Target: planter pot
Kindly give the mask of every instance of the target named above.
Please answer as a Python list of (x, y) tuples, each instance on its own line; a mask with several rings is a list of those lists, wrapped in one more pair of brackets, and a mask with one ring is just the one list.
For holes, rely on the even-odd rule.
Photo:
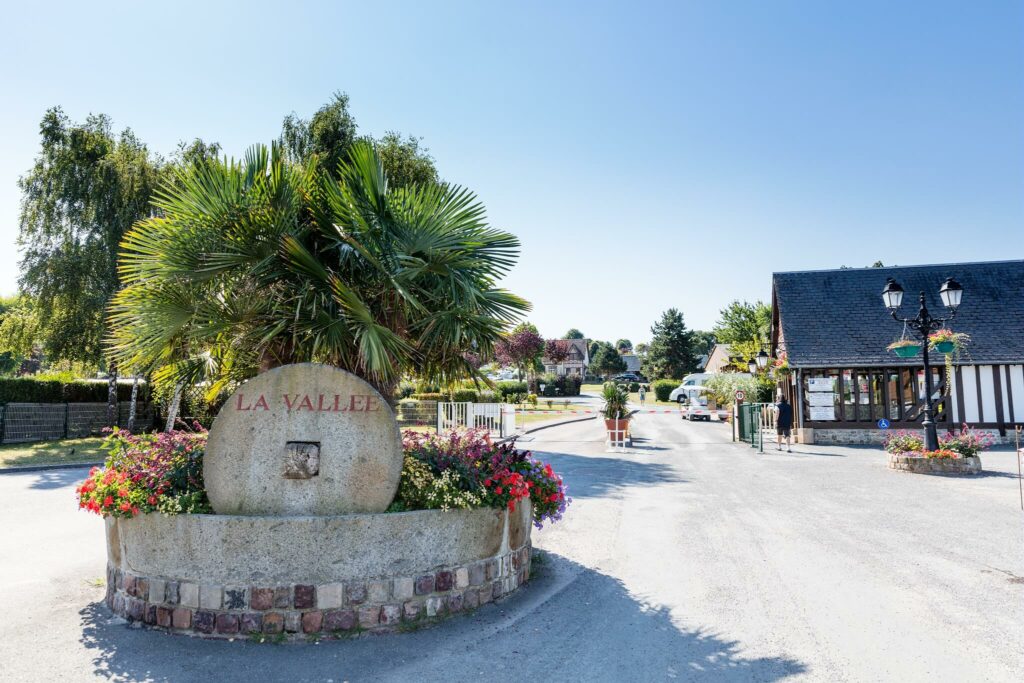
[(938, 352), (945, 354), (953, 353), (955, 349), (955, 343), (951, 341), (942, 341), (940, 342), (935, 342), (932, 347)]
[(919, 354), (923, 346), (919, 345), (908, 345), (894, 348), (893, 351), (899, 358), (911, 358)]
[(628, 428), (629, 419), (605, 419), (606, 430), (610, 432), (613, 431), (626, 431)]

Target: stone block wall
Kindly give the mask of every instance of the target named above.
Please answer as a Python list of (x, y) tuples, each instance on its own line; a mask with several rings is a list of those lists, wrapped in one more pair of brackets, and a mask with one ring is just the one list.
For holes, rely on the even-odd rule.
[[(887, 434), (893, 430), (884, 430), (875, 428), (867, 429), (831, 429), (813, 428), (813, 443), (820, 444), (850, 445), (867, 444), (882, 444)], [(1008, 430), (1006, 436), (1001, 436), (998, 430), (992, 429), (981, 429), (977, 431), (990, 437), (996, 445), (1003, 444), (1015, 444), (1015, 439), (1012, 429)], [(938, 432), (940, 437), (947, 431), (941, 425)], [(923, 430), (915, 430), (920, 433), (923, 438)]]
[(526, 545), (485, 560), (441, 568), (417, 575), (381, 577), (314, 584), (227, 586), (200, 582), (194, 577), (168, 577), (142, 576), (108, 564), (106, 604), (117, 615), (152, 628), (202, 637), (280, 639), (343, 637), (365, 631), (391, 631), (474, 609), (514, 591), (529, 579), (531, 545)]
[(888, 468), (909, 473), (932, 474), (957, 474), (970, 475), (979, 474), (982, 470), (980, 457), (960, 458), (931, 458), (907, 455), (890, 454), (888, 460)]

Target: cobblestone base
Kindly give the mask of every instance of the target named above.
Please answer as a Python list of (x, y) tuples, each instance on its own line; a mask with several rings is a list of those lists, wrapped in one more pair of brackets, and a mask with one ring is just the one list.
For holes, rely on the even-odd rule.
[(888, 468), (911, 473), (934, 474), (972, 475), (981, 473), (982, 469), (980, 457), (960, 458), (930, 458), (890, 454), (888, 461)]
[(108, 565), (106, 604), (117, 615), (152, 628), (194, 636), (218, 638), (287, 639), (345, 637), (364, 631), (396, 631), (472, 609), (513, 592), (530, 578), (530, 544), (503, 555), (465, 565), (449, 567), (415, 576), (349, 580), (320, 585), (248, 586), (225, 586), (205, 584), (188, 578), (144, 577)]

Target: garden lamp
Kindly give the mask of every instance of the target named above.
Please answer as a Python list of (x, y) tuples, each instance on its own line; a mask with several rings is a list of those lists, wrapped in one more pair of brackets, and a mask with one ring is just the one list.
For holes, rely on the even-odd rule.
[(767, 365), (769, 360), (769, 356), (763, 349), (758, 352), (756, 359), (756, 363), (759, 369), (764, 369)]
[[(903, 288), (892, 278), (888, 278), (882, 294), (887, 310), (894, 311), (900, 308), (904, 292)], [(959, 294), (957, 300), (959, 303)]]
[(939, 291), (942, 300), (945, 306), (954, 311), (960, 306), (963, 290), (962, 286), (954, 279), (951, 277), (946, 279)]
[(751, 374), (756, 374), (758, 368), (758, 364), (754, 359), (750, 359), (747, 364), (748, 369)]

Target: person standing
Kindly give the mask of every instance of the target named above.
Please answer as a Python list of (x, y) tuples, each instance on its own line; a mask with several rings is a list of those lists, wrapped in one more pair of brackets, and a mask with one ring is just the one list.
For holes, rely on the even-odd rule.
[(776, 412), (777, 434), (777, 450), (781, 450), (783, 437), (785, 437), (787, 448), (787, 452), (791, 452), (791, 432), (793, 416), (793, 410), (785, 396), (780, 394), (775, 408)]
[(644, 406), (646, 393), (645, 387), (641, 384), (638, 390), (639, 400), (641, 407)]

